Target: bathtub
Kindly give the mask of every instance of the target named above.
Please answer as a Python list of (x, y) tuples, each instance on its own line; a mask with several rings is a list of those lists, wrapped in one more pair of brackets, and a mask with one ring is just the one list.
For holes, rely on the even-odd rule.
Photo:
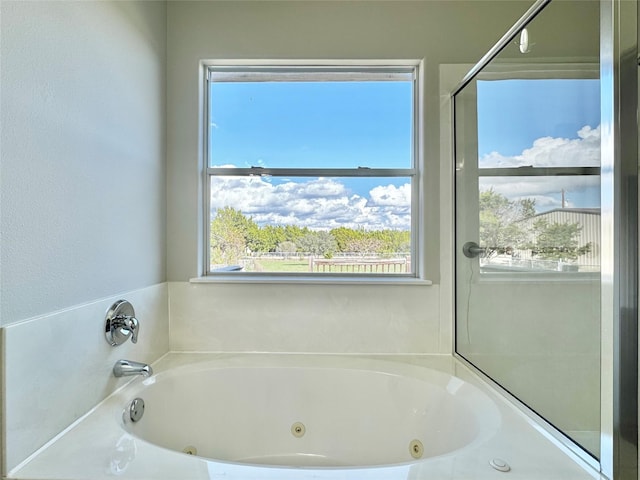
[[(202, 480), (301, 479), (368, 480), (501, 479), (506, 474), (495, 466), (508, 463), (512, 478), (580, 480), (599, 477), (563, 452), (524, 418), (450, 356), (394, 357), (394, 362), (377, 358), (303, 355), (223, 355), (170, 353), (154, 365), (155, 374), (149, 378), (136, 377), (9, 474), (14, 479), (167, 479)], [(532, 458), (544, 457), (544, 465), (532, 465)]]
[(140, 439), (177, 452), (187, 452), (211, 459), (245, 464), (305, 467), (356, 467), (400, 464), (450, 454), (484, 441), (499, 429), (500, 416), (494, 402), (476, 387), (455, 377), (430, 369), (422, 369), (419, 377), (391, 373), (374, 364), (374, 370), (317, 366), (295, 367), (287, 366), (219, 367), (214, 364), (198, 369), (180, 368), (161, 373), (133, 389), (131, 395), (144, 400), (144, 415), (136, 423), (130, 419), (128, 406), (123, 406), (123, 422), (127, 431)]

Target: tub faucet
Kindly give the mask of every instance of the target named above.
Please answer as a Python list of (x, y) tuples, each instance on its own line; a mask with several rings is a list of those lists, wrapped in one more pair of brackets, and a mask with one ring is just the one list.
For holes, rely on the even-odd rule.
[(147, 377), (153, 375), (153, 371), (150, 365), (138, 362), (128, 360), (120, 359), (115, 364), (113, 368), (113, 373), (115, 377), (131, 376), (136, 375), (141, 375)]

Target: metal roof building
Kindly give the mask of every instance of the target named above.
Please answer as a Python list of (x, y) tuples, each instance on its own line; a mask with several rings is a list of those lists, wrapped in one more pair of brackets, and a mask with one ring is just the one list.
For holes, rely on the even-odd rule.
[[(532, 216), (519, 222), (528, 229), (533, 229), (534, 222), (544, 219), (550, 224), (556, 223), (563, 224), (567, 223), (572, 224), (577, 223), (581, 228), (578, 237), (578, 245), (581, 246), (591, 242), (591, 251), (585, 255), (579, 256), (574, 263), (581, 266), (581, 270), (592, 271), (600, 271), (600, 241), (601, 217), (599, 208), (558, 208)], [(529, 250), (528, 254), (530, 257), (531, 253)]]

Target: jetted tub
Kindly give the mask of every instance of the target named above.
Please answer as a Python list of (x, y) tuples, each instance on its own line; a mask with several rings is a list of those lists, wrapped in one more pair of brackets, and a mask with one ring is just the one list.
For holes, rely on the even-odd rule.
[(165, 448), (221, 461), (257, 465), (308, 467), (356, 467), (401, 464), (450, 454), (483, 441), (496, 431), (500, 423), (500, 416), (494, 402), (476, 387), (458, 378), (434, 370), (421, 368), (417, 377), (390, 372), (385, 362), (373, 362), (374, 369), (281, 366), (261, 367), (234, 366), (220, 368), (214, 364), (197, 368), (179, 368), (163, 372), (147, 380), (130, 395), (130, 401), (140, 397), (144, 402), (144, 413), (138, 421), (131, 420), (130, 403), (123, 405), (124, 428), (136, 437)]
[[(599, 480), (598, 472), (570, 457), (532, 422), (450, 356), (396, 356), (372, 358), (359, 356), (277, 354), (217, 354), (172, 352), (153, 364), (156, 374), (148, 378), (135, 377), (8, 474), (8, 479), (27, 480), (308, 480), (505, 480), (505, 473), (496, 469), (495, 459), (505, 460), (511, 467), (510, 475), (525, 480)], [(143, 398), (146, 405), (141, 420), (132, 422), (129, 407), (135, 398)]]

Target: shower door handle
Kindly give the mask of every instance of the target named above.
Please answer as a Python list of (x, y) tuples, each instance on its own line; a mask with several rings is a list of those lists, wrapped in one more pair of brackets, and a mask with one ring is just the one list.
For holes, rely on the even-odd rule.
[(484, 247), (480, 247), (477, 243), (471, 241), (467, 242), (463, 245), (462, 251), (464, 255), (468, 258), (474, 258), (482, 254), (486, 253), (489, 249)]

